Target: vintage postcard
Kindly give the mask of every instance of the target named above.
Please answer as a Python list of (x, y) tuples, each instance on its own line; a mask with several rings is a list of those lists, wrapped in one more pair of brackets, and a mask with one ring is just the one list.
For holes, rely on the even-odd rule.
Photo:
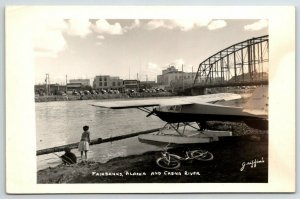
[(133, 193), (270, 192), (295, 192), (295, 9), (291, 7), (190, 7), (80, 6), (8, 6), (6, 10), (6, 119), (7, 123), (6, 140), (6, 176), (8, 193)]

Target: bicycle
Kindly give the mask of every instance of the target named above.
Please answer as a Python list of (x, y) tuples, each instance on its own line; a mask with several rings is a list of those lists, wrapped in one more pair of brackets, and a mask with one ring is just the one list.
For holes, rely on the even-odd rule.
[(178, 169), (181, 165), (181, 161), (185, 161), (194, 159), (202, 161), (208, 161), (213, 160), (213, 154), (207, 151), (203, 150), (194, 150), (190, 151), (186, 151), (185, 156), (186, 157), (182, 157), (178, 155), (170, 153), (166, 151), (161, 152), (162, 156), (158, 158), (157, 158), (156, 162), (159, 167), (166, 169)]

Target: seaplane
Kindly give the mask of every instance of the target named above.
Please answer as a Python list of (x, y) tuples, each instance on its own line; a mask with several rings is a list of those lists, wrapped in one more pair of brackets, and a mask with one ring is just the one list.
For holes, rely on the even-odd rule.
[(190, 144), (207, 143), (218, 140), (219, 137), (226, 136), (232, 136), (232, 131), (222, 131), (206, 130), (206, 121), (218, 121), (243, 122), (247, 125), (255, 129), (266, 130), (268, 129), (268, 86), (259, 86), (254, 91), (247, 102), (243, 107), (239, 107), (222, 105), (217, 102), (241, 99), (242, 95), (231, 93), (221, 93), (195, 96), (191, 96), (167, 98), (143, 99), (136, 100), (104, 101), (91, 103), (92, 106), (114, 109), (125, 109), (136, 108), (147, 113), (146, 118), (152, 115), (156, 116), (166, 123), (156, 134), (146, 134), (138, 136), (139, 141), (145, 143), (159, 145), (169, 144), (180, 145)]

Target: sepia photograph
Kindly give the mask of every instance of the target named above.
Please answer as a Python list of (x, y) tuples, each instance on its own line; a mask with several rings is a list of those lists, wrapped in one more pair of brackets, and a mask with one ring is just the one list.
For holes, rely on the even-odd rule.
[[(26, 35), (32, 38), (19, 50), (32, 49), (23, 54), (30, 65), (30, 80), (26, 84), (26, 91), (31, 89), (30, 97), (26, 101), (30, 107), (28, 124), (33, 131), (29, 134), (31, 138), (30, 158), (34, 173), (30, 178), (34, 186), (92, 184), (96, 186), (125, 185), (136, 183), (142, 186), (149, 183), (156, 186), (153, 192), (157, 192), (157, 186), (171, 184), (186, 185), (190, 184), (211, 186), (215, 183), (224, 183), (229, 186), (233, 183), (243, 186), (249, 184), (267, 186), (272, 185), (274, 171), (270, 157), (274, 157), (270, 141), (276, 134), (270, 134), (270, 119), (274, 113), (270, 107), (271, 101), (269, 85), (275, 85), (273, 79), (274, 72), (271, 47), (278, 45), (275, 32), (270, 29), (271, 20), (263, 15), (234, 17), (208, 15), (195, 17), (172, 14), (154, 16), (141, 14), (145, 9), (138, 9), (140, 14), (111, 15), (104, 11), (106, 7), (93, 7), (92, 12), (103, 11), (101, 15), (86, 14), (80, 15), (80, 9), (65, 9), (72, 12), (72, 15), (57, 14), (54, 6), (44, 14), (40, 7), (17, 7), (8, 8), (6, 26), (17, 34), (18, 30), (12, 28), (19, 17), (34, 23)], [(156, 9), (169, 13), (177, 9)], [(8, 53), (10, 48), (17, 49), (16, 44), (8, 46)], [(25, 9), (27, 15), (23, 15), (18, 9)], [(26, 22), (17, 27), (26, 27)], [(289, 56), (287, 62), (292, 63)], [(119, 8), (110, 13), (116, 13)], [(48, 11), (54, 15), (47, 15)]]
[(263, 19), (251, 20), (228, 20), (224, 19), (196, 20), (164, 19), (135, 20), (115, 19), (62, 19), (54, 21), (43, 21), (35, 26), (43, 31), (37, 32), (34, 48), (35, 58), (35, 97), (38, 183), (113, 183), (152, 182), (163, 183), (206, 182), (268, 182), (268, 68), (269, 58), (268, 21)]

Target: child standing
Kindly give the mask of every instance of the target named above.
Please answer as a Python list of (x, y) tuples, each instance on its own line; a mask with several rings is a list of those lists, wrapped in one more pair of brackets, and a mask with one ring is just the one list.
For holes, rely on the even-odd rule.
[(82, 134), (81, 139), (78, 146), (78, 149), (81, 153), (81, 158), (84, 163), (83, 154), (84, 151), (85, 155), (85, 161), (87, 161), (87, 153), (89, 149), (90, 137), (89, 127), (88, 126), (84, 126), (83, 128), (84, 132)]

